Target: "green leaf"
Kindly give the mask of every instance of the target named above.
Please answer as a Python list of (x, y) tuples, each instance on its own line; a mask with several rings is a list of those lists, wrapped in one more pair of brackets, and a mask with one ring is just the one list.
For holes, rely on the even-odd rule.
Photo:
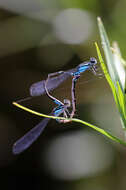
[(122, 112), (122, 113), (125, 117), (126, 114), (125, 101), (124, 95), (118, 81), (117, 80), (118, 93), (118, 97), (120, 104)]
[[(126, 132), (126, 96), (125, 92), (126, 78), (126, 73), (124, 65), (124, 60), (123, 60), (121, 55), (120, 50), (117, 43), (114, 43), (113, 48), (110, 47), (110, 44), (105, 30), (102, 22), (100, 18), (98, 18), (98, 25), (100, 33), (100, 35), (106, 60), (107, 67), (109, 74), (107, 74), (104, 72), (107, 80), (112, 90), (117, 107), (120, 114), (120, 118), (125, 134)], [(99, 58), (100, 60), (100, 50), (98, 50), (98, 47), (96, 47)], [(104, 70), (103, 67), (101, 68)], [(113, 50), (113, 55), (112, 53)]]
[(98, 19), (98, 25), (100, 33), (100, 35), (102, 43), (102, 47), (103, 47), (106, 59), (106, 61), (109, 73), (114, 84), (116, 85), (117, 77), (117, 75), (115, 75), (115, 67), (113, 61), (114, 63), (113, 58), (112, 52), (111, 50), (110, 43), (108, 39), (107, 35), (102, 22), (99, 16)]
[(123, 58), (122, 58), (120, 50), (117, 42), (113, 42), (112, 45), (113, 58), (116, 71), (118, 75), (118, 80), (122, 90), (124, 91), (122, 92), (125, 92), (126, 74), (124, 63)]
[(105, 75), (105, 77), (110, 86), (112, 90), (113, 95), (117, 106), (119, 106), (119, 102), (118, 101), (116, 89), (113, 82), (112, 81), (107, 69), (107, 68), (104, 62), (99, 48), (97, 43), (95, 42), (96, 49), (98, 56), (101, 66), (102, 69)]

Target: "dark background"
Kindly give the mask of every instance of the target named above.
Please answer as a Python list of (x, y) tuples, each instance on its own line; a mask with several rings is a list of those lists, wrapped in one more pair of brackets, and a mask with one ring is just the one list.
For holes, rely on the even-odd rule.
[[(17, 156), (12, 154), (12, 144), (43, 119), (13, 106), (12, 102), (29, 96), (29, 88), (33, 83), (46, 78), (48, 73), (55, 72), (59, 70), (66, 70), (75, 67), (81, 62), (87, 60), (91, 57), (97, 57), (96, 50), (94, 44), (96, 40), (100, 46), (99, 34), (96, 20), (97, 16), (101, 17), (103, 21), (111, 42), (117, 40), (125, 59), (126, 43), (126, 26), (125, 22), (126, 16), (125, 10), (126, 4), (125, 0), (116, 1), (112, 0), (107, 1), (103, 0), (60, 0), (40, 0), (24, 0), (21, 1), (17, 0), (0, 0), (0, 85), (1, 89), (0, 96), (0, 189), (52, 189), (61, 189), (94, 190), (125, 189), (126, 183), (125, 177), (126, 173), (125, 163), (126, 159), (126, 150), (123, 146), (116, 144), (85, 126), (75, 123), (70, 123), (65, 125), (59, 124), (54, 120), (50, 122), (39, 139), (27, 150), (23, 153)], [(86, 72), (80, 78), (77, 85), (77, 108), (76, 117), (110, 131), (121, 138), (123, 138), (120, 120), (110, 89), (104, 77), (100, 78), (95, 76), (90, 72)], [(44, 95), (22, 103), (24, 105), (37, 111), (48, 114), (56, 106)], [(53, 91), (53, 95), (62, 100), (70, 97), (71, 80), (69, 79), (57, 89)]]

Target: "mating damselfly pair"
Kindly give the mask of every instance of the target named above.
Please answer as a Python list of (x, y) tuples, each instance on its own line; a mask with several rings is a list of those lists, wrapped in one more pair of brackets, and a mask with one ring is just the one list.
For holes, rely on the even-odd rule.
[[(66, 118), (66, 120), (63, 120), (57, 119), (57, 122), (61, 123), (65, 123), (70, 122), (70, 119), (67, 120), (67, 118), (73, 118), (76, 110), (76, 96), (75, 89), (77, 80), (80, 78), (81, 74), (85, 72), (87, 70), (91, 70), (95, 76), (96, 74), (97, 76), (97, 68), (96, 63), (97, 65), (97, 61), (96, 59), (92, 57), (89, 61), (86, 61), (80, 64), (75, 68), (71, 69), (67, 71), (59, 71), (55, 73), (48, 74), (48, 76), (46, 80), (44, 80), (34, 83), (30, 88), (30, 94), (32, 97), (35, 96), (40, 96), (44, 94), (45, 94), (58, 106), (56, 107), (55, 107), (49, 115), (55, 116), (59, 116), (64, 115), (62, 116)], [(33, 128), (22, 137), (14, 143), (13, 148), (13, 152), (14, 154), (18, 154), (22, 152), (30, 146), (40, 135), (41, 134), (48, 123), (50, 119), (51, 118), (44, 118), (40, 123)], [(71, 103), (70, 100), (66, 99), (62, 102), (51, 95), (50, 92), (51, 91), (58, 87), (61, 83), (68, 79), (70, 76), (72, 79), (71, 95), (72, 99), (72, 110), (70, 114), (69, 109), (71, 107)]]

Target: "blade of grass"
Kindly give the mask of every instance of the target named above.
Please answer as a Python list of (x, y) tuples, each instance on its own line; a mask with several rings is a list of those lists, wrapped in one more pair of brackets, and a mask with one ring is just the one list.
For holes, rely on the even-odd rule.
[(106, 32), (103, 24), (99, 16), (98, 19), (98, 25), (100, 33), (100, 37), (101, 37), (102, 44), (106, 59), (106, 63), (108, 68), (109, 73), (113, 82), (115, 86), (116, 88), (117, 86), (115, 85), (117, 85), (116, 81), (119, 81), (121, 88), (123, 89), (118, 73), (115, 66), (114, 59), (111, 49), (110, 43)]
[(113, 42), (112, 44), (112, 48), (111, 49), (113, 48), (114, 50), (112, 51), (113, 53), (114, 64), (116, 69), (116, 71), (118, 74), (119, 79), (121, 86), (121, 87), (124, 93), (125, 90), (126, 74), (124, 63), (121, 55), (121, 53), (117, 42)]
[(100, 35), (102, 43), (103, 48), (105, 53), (106, 61), (108, 68), (109, 74), (110, 74), (112, 79), (115, 84), (116, 82), (115, 74), (115, 69), (112, 65), (113, 61), (113, 58), (112, 53), (110, 47), (110, 43), (108, 39), (107, 35), (101, 20), (99, 16), (98, 18), (98, 25), (100, 33)]
[(98, 56), (101, 66), (102, 69), (105, 75), (106, 79), (110, 86), (110, 87), (112, 90), (113, 95), (117, 106), (119, 106), (119, 104), (117, 96), (116, 89), (113, 83), (109, 74), (106, 66), (104, 62), (99, 48), (97, 43), (95, 42), (96, 49)]
[(118, 93), (118, 97), (120, 104), (122, 112), (123, 113), (121, 114), (125, 116), (126, 114), (125, 101), (123, 93), (121, 88), (120, 87), (120, 86), (118, 82), (117, 80)]
[[(125, 129), (126, 131), (126, 105), (125, 107), (126, 103), (126, 97), (125, 97), (121, 88), (118, 81), (117, 82), (117, 90), (115, 87), (108, 72), (105, 64), (101, 55), (100, 50), (96, 42), (95, 44), (99, 60), (101, 64), (102, 69), (109, 84), (111, 88), (114, 98), (120, 114), (120, 119), (122, 124), (122, 128), (123, 128), (125, 133), (126, 133)], [(125, 135), (126, 137), (126, 134)]]
[[(106, 59), (107, 68), (109, 72), (109, 76), (108, 76), (105, 74), (107, 80), (112, 90), (117, 107), (120, 114), (120, 118), (122, 125), (123, 129), (125, 129), (124, 132), (126, 133), (126, 107), (126, 102), (125, 85), (126, 75), (124, 66), (122, 60), (121, 58), (120, 60), (121, 54), (117, 42), (113, 47), (114, 51), (112, 55), (112, 53), (109, 41), (104, 27), (102, 22), (100, 18), (98, 18), (98, 24), (99, 30), (104, 52)], [(99, 55), (98, 48), (95, 49), (97, 49), (98, 57)], [(126, 134), (124, 135), (126, 136)]]

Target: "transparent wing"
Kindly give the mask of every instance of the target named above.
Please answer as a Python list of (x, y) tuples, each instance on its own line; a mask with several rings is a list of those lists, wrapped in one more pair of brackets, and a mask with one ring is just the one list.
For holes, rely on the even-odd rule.
[(15, 142), (13, 146), (13, 150), (12, 150), (14, 154), (19, 154), (29, 147), (40, 135), (43, 131), (50, 119), (51, 118), (46, 118), (44, 119), (37, 125), (33, 128), (27, 133), (25, 135)]
[[(50, 91), (56, 88), (62, 83), (69, 77), (70, 77), (70, 73), (73, 72), (74, 72), (75, 69), (70, 69), (72, 70), (67, 70), (69, 71), (65, 72), (64, 73), (59, 75), (55, 77), (50, 78), (48, 82), (47, 89), (48, 87), (48, 91)], [(30, 95), (33, 96), (39, 96), (46, 93), (45, 90), (45, 86), (44, 88), (45, 82), (45, 80), (43, 80), (38, 82), (37, 82), (31, 85), (30, 90)]]

